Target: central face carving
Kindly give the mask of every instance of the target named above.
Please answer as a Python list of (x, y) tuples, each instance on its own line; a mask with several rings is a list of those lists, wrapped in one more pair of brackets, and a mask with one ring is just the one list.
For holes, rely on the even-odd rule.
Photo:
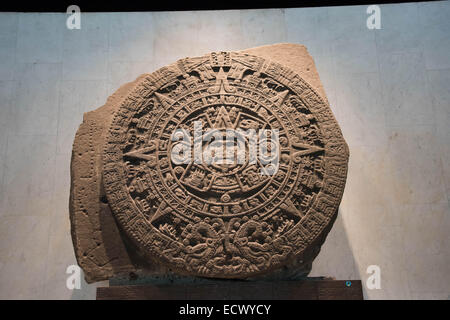
[[(217, 215), (228, 209), (228, 214), (238, 213), (238, 207), (244, 205), (244, 200), (257, 199), (256, 194), (273, 178), (266, 169), (270, 165), (279, 158), (279, 149), (273, 150), (273, 154), (266, 153), (265, 156), (269, 155), (271, 161), (267, 164), (267, 157), (261, 159), (258, 142), (268, 146), (267, 137), (263, 133), (272, 133), (271, 124), (259, 116), (256, 112), (236, 104), (222, 104), (219, 97), (212, 96), (211, 101), (219, 104), (213, 104), (200, 108), (194, 112), (190, 113), (178, 123), (174, 130), (179, 133), (178, 138), (183, 137), (183, 139), (169, 142), (169, 150), (177, 151), (186, 145), (183, 162), (170, 159), (170, 166), (172, 175), (185, 193), (206, 205), (207, 204), (214, 205), (215, 211), (206, 212), (207, 215)], [(237, 100), (239, 97), (230, 95), (227, 100)], [(230, 205), (235, 206), (230, 211)], [(176, 135), (172, 134), (172, 141)], [(215, 98), (220, 100), (215, 102)]]
[[(325, 204), (320, 200), (327, 176), (325, 158), (328, 152), (333, 158), (330, 168), (346, 167), (345, 144), (327, 106), (316, 93), (295, 74), (280, 66), (252, 56), (235, 53), (214, 53), (208, 56), (182, 60), (168, 68), (164, 68), (143, 80), (123, 103), (111, 126), (104, 155), (104, 183), (110, 205), (120, 224), (142, 251), (175, 269), (193, 274), (227, 278), (251, 276), (281, 266), (315, 237), (337, 208), (345, 179), (345, 171), (339, 171)], [(321, 127), (328, 124), (332, 135), (338, 130), (334, 144), (328, 149)], [(325, 207), (327, 214), (320, 213)]]

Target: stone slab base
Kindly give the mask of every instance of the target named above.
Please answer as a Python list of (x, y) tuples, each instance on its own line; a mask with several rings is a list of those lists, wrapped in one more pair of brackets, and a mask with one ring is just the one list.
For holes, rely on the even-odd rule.
[(224, 281), (213, 281), (207, 284), (156, 284), (101, 287), (97, 288), (97, 300), (363, 300), (362, 284), (360, 280), (353, 280), (349, 281), (341, 280), (314, 280), (292, 281), (254, 282), (222, 280)]

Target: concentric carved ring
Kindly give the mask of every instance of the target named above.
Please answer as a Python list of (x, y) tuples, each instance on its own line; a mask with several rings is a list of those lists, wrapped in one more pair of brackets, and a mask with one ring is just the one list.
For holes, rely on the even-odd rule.
[[(108, 201), (117, 220), (126, 234), (140, 249), (142, 253), (180, 272), (211, 277), (244, 278), (261, 274), (287, 264), (314, 242), (336, 214), (344, 189), (348, 158), (348, 148), (328, 105), (298, 74), (278, 64), (258, 57), (240, 53), (220, 52), (199, 57), (182, 59), (143, 78), (123, 101), (112, 122), (103, 156), (103, 178)], [(250, 130), (257, 132), (277, 132), (276, 151), (277, 169), (271, 174), (266, 174), (267, 164), (251, 157), (252, 141), (246, 134)], [(197, 161), (191, 156), (182, 162), (174, 160), (173, 151), (180, 149), (186, 144), (189, 153), (221, 150), (221, 145), (209, 136), (213, 134), (223, 138), (235, 161), (239, 150), (243, 151), (241, 160), (224, 163)], [(228, 130), (239, 131), (240, 139), (229, 139)], [(196, 138), (196, 127), (200, 122), (202, 137)], [(186, 135), (186, 139), (174, 139), (176, 132), (181, 132), (179, 137)], [(261, 135), (260, 139), (267, 140), (274, 145), (274, 140)], [(196, 146), (198, 138), (202, 143)]]

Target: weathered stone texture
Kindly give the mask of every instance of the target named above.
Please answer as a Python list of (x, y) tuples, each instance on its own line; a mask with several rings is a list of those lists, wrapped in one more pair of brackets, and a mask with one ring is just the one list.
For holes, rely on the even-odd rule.
[[(84, 270), (88, 281), (98, 281), (143, 267), (153, 273), (174, 271), (180, 274), (222, 278), (287, 278), (306, 275), (335, 219), (345, 184), (348, 158), (348, 148), (331, 111), (313, 61), (303, 45), (279, 44), (229, 53), (213, 53), (200, 57), (183, 59), (151, 74), (144, 74), (132, 83), (122, 86), (100, 109), (86, 114), (75, 138), (72, 160), (72, 182), (70, 206), (73, 241), (78, 262)], [(169, 160), (170, 136), (177, 129), (193, 130), (194, 121), (202, 120), (207, 129), (277, 129), (280, 133), (280, 165), (276, 175), (268, 177), (257, 176), (258, 170), (266, 170), (264, 164), (247, 162), (229, 167), (199, 164), (193, 162), (177, 165)]]

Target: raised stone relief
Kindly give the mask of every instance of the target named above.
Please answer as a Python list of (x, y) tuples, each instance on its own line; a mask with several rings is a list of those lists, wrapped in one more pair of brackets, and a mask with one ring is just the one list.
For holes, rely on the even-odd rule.
[[(291, 273), (306, 275), (335, 219), (345, 184), (349, 152), (338, 125), (331, 111), (310, 59), (302, 45), (273, 45), (271, 51), (279, 56), (300, 57), (294, 64), (267, 55), (270, 46), (245, 52), (215, 52), (199, 57), (182, 59), (151, 74), (144, 75), (125, 87), (103, 107), (107, 117), (91, 116), (102, 124), (95, 124), (87, 117), (75, 140), (72, 165), (71, 217), (73, 239), (78, 262), (85, 270), (87, 281), (97, 281), (141, 267), (149, 269), (156, 264), (161, 272), (173, 272), (185, 275), (219, 278), (255, 279), (272, 275), (288, 278)], [(254, 147), (255, 140), (268, 146), (271, 161), (261, 157), (263, 151)], [(230, 161), (214, 161), (219, 153), (229, 151)], [(183, 161), (175, 161), (175, 154), (182, 149)], [(109, 224), (101, 224), (102, 210), (106, 212), (104, 220)], [(91, 242), (89, 236), (103, 239)]]

